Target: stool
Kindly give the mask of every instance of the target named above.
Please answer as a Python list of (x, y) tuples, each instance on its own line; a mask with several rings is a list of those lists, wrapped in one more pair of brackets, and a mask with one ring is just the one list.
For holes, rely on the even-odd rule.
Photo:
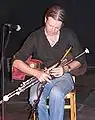
[[(67, 106), (65, 103), (64, 109), (69, 109), (70, 111), (70, 120), (76, 120), (76, 92), (77, 91), (73, 90), (67, 94), (65, 98), (67, 100), (69, 100), (69, 104)], [(75, 83), (75, 77), (73, 75), (73, 79)]]

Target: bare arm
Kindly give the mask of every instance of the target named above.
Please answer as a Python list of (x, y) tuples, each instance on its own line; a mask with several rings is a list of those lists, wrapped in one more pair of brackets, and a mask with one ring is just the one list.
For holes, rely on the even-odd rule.
[(81, 65), (81, 63), (75, 60), (69, 64), (68, 65), (72, 71), (73, 70), (74, 70), (80, 67)]
[(37, 70), (38, 69), (34, 69), (32, 68), (28, 66), (30, 65), (28, 65), (22, 61), (20, 60), (15, 60), (13, 63), (13, 67), (16, 67), (17, 68), (23, 72), (31, 76), (35, 76), (40, 82), (45, 81), (50, 82), (49, 78), (50, 80), (51, 78), (51, 76), (43, 71)]

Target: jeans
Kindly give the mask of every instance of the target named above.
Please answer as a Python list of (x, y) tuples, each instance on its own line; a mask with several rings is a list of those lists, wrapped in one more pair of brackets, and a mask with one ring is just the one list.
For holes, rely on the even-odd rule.
[[(64, 120), (64, 106), (65, 102), (64, 98), (66, 94), (70, 92), (70, 91), (74, 89), (74, 83), (72, 79), (72, 77), (70, 73), (66, 73), (62, 76), (57, 78), (54, 78), (51, 82), (53, 83), (47, 83), (45, 86), (41, 96), (40, 99), (38, 106), (38, 112), (39, 120)], [(49, 104), (50, 113), (49, 115), (48, 110), (46, 106), (46, 99), (49, 95)], [(30, 93), (30, 104), (32, 104), (33, 100), (33, 96), (31, 96), (31, 90)]]

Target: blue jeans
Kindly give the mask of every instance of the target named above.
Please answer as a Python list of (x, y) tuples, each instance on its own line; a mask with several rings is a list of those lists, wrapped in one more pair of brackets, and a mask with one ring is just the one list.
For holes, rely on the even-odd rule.
[[(64, 107), (65, 101), (64, 99), (65, 95), (73, 89), (74, 89), (74, 83), (72, 79), (72, 77), (70, 73), (66, 73), (62, 76), (57, 78), (55, 78), (51, 81), (53, 82), (51, 83), (46, 84), (40, 99), (38, 106), (38, 112), (39, 120), (63, 120), (64, 116)], [(48, 114), (48, 110), (46, 106), (46, 99), (49, 95), (49, 100), (50, 114)], [(30, 92), (30, 102), (31, 103), (32, 103), (31, 100), (32, 100), (31, 98), (33, 98), (33, 95), (32, 97)]]

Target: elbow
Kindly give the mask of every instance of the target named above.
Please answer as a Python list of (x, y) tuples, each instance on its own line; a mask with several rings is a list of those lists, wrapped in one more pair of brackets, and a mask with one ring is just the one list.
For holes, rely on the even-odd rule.
[(21, 66), (22, 61), (17, 59), (15, 61), (14, 59), (12, 66), (16, 68), (19, 68), (20, 64)]

